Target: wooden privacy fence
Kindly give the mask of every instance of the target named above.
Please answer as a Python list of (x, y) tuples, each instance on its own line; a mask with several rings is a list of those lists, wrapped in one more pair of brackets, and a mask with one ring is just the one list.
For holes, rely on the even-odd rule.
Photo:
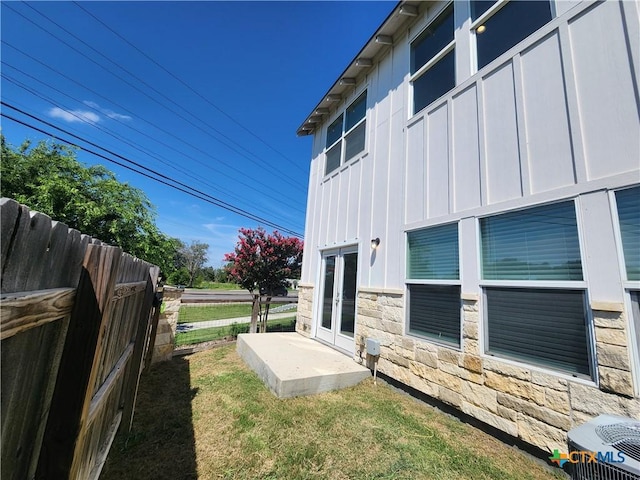
[(0, 202), (1, 299), (0, 303), (1, 407), (1, 465), (3, 479), (97, 479), (119, 426), (130, 429), (139, 379), (146, 355), (151, 355), (153, 347), (150, 333), (159, 315), (159, 302), (154, 301), (159, 268), (67, 227), (4, 197)]

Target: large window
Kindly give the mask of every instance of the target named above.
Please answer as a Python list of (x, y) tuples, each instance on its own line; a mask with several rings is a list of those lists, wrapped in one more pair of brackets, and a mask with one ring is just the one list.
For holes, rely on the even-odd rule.
[(449, 224), (415, 231), (408, 232), (407, 280), (409, 313), (408, 318), (408, 332), (414, 334), (426, 337), (455, 347), (460, 345), (461, 304), (460, 295), (458, 241), (458, 224)]
[(616, 200), (623, 250), (624, 261), (627, 279), (629, 281), (636, 281), (640, 280), (640, 186), (622, 190), (616, 192)]
[(482, 284), (484, 289), (487, 336), (486, 353), (555, 369), (574, 375), (591, 376), (592, 366), (590, 359), (590, 337), (587, 318), (585, 285), (583, 279), (578, 232), (574, 202), (569, 201), (480, 219), (482, 263)]
[(413, 86), (413, 113), (418, 112), (444, 94), (455, 86), (454, 11), (453, 2), (411, 43), (411, 82)]
[(471, 1), (472, 28), (476, 33), (477, 56), (477, 67), (480, 69), (540, 28), (551, 20), (551, 10), (549, 1), (543, 0), (524, 1), (520, 0), (514, 0), (501, 4), (489, 1), (475, 1)]
[(365, 143), (367, 95), (366, 90), (341, 114), (327, 127), (326, 148), (326, 158), (325, 175), (331, 172), (354, 157), (365, 149)]

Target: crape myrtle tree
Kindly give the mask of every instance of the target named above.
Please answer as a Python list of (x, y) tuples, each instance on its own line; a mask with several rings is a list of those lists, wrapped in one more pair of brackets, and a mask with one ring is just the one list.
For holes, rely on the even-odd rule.
[(162, 233), (156, 226), (154, 207), (142, 191), (117, 180), (113, 173), (100, 165), (86, 167), (76, 159), (76, 150), (63, 144), (43, 140), (35, 145), (27, 141), (17, 148), (7, 144), (4, 136), (0, 135), (2, 159), (0, 163), (0, 194), (26, 205), (31, 209), (42, 212), (52, 218), (108, 244), (121, 247), (125, 251), (137, 257), (159, 266), (165, 278), (176, 269), (175, 262), (180, 241)]
[[(258, 317), (260, 317), (260, 331), (265, 332), (271, 298), (277, 288), (286, 286), (286, 278), (298, 278), (300, 274), (302, 261), (303, 243), (300, 239), (293, 237), (285, 237), (275, 230), (272, 234), (267, 234), (263, 228), (250, 229), (240, 228), (238, 239), (234, 252), (226, 254), (224, 259), (227, 263), (226, 269), (230, 279), (251, 293), (253, 303), (250, 332), (255, 334), (258, 330)], [(262, 291), (266, 296), (266, 305), (264, 314), (261, 309), (262, 297)]]

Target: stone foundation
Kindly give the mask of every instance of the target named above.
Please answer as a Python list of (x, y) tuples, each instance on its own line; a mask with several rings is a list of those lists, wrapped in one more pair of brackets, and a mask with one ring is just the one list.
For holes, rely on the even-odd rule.
[(311, 337), (311, 332), (313, 313), (313, 285), (301, 283), (298, 286), (298, 298), (296, 322), (296, 331), (304, 336)]
[(461, 350), (438, 345), (428, 341), (404, 335), (405, 321), (404, 299), (402, 293), (379, 293), (367, 289), (358, 294), (356, 332), (356, 358), (364, 358), (364, 342), (369, 336), (381, 342), (381, 354), (378, 365), (379, 371), (513, 436), (550, 452), (555, 449), (566, 451), (566, 435), (569, 430), (602, 413), (610, 413), (640, 419), (640, 398), (634, 397), (624, 312), (594, 311), (599, 388), (589, 382), (554, 374), (539, 368), (529, 368), (482, 355), (478, 306), (478, 301), (472, 296), (463, 296), (463, 341)]
[(172, 287), (166, 286), (163, 289), (163, 302), (157, 328), (156, 336), (152, 358), (152, 363), (171, 360), (173, 353), (175, 341), (175, 337), (182, 294), (184, 290)]

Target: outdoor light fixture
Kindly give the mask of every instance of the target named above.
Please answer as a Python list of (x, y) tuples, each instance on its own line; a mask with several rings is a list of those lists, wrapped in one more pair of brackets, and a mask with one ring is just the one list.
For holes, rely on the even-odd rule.
[(344, 77), (340, 79), (340, 85), (355, 85), (356, 83), (356, 79), (351, 77)]
[(392, 45), (393, 41), (392, 36), (379, 34), (381, 35), (376, 35), (375, 42), (377, 43), (385, 45)]
[(399, 10), (399, 14), (402, 15), (414, 17), (418, 15), (418, 9), (416, 6), (410, 5), (402, 5)]
[(476, 29), (476, 33), (481, 34), (486, 30), (486, 26), (485, 25), (481, 25)]
[(314, 113), (318, 115), (322, 115), (330, 113), (328, 108), (324, 108), (320, 107), (321, 108), (317, 108)]
[(335, 94), (330, 94), (326, 96), (326, 101), (331, 102), (336, 102), (341, 101), (342, 98), (341, 95)]
[(380, 243), (380, 238), (377, 237), (371, 240), (371, 248), (375, 250), (376, 249), (377, 249)]
[(357, 58), (355, 62), (355, 66), (360, 67), (371, 67), (373, 63), (371, 58)]

